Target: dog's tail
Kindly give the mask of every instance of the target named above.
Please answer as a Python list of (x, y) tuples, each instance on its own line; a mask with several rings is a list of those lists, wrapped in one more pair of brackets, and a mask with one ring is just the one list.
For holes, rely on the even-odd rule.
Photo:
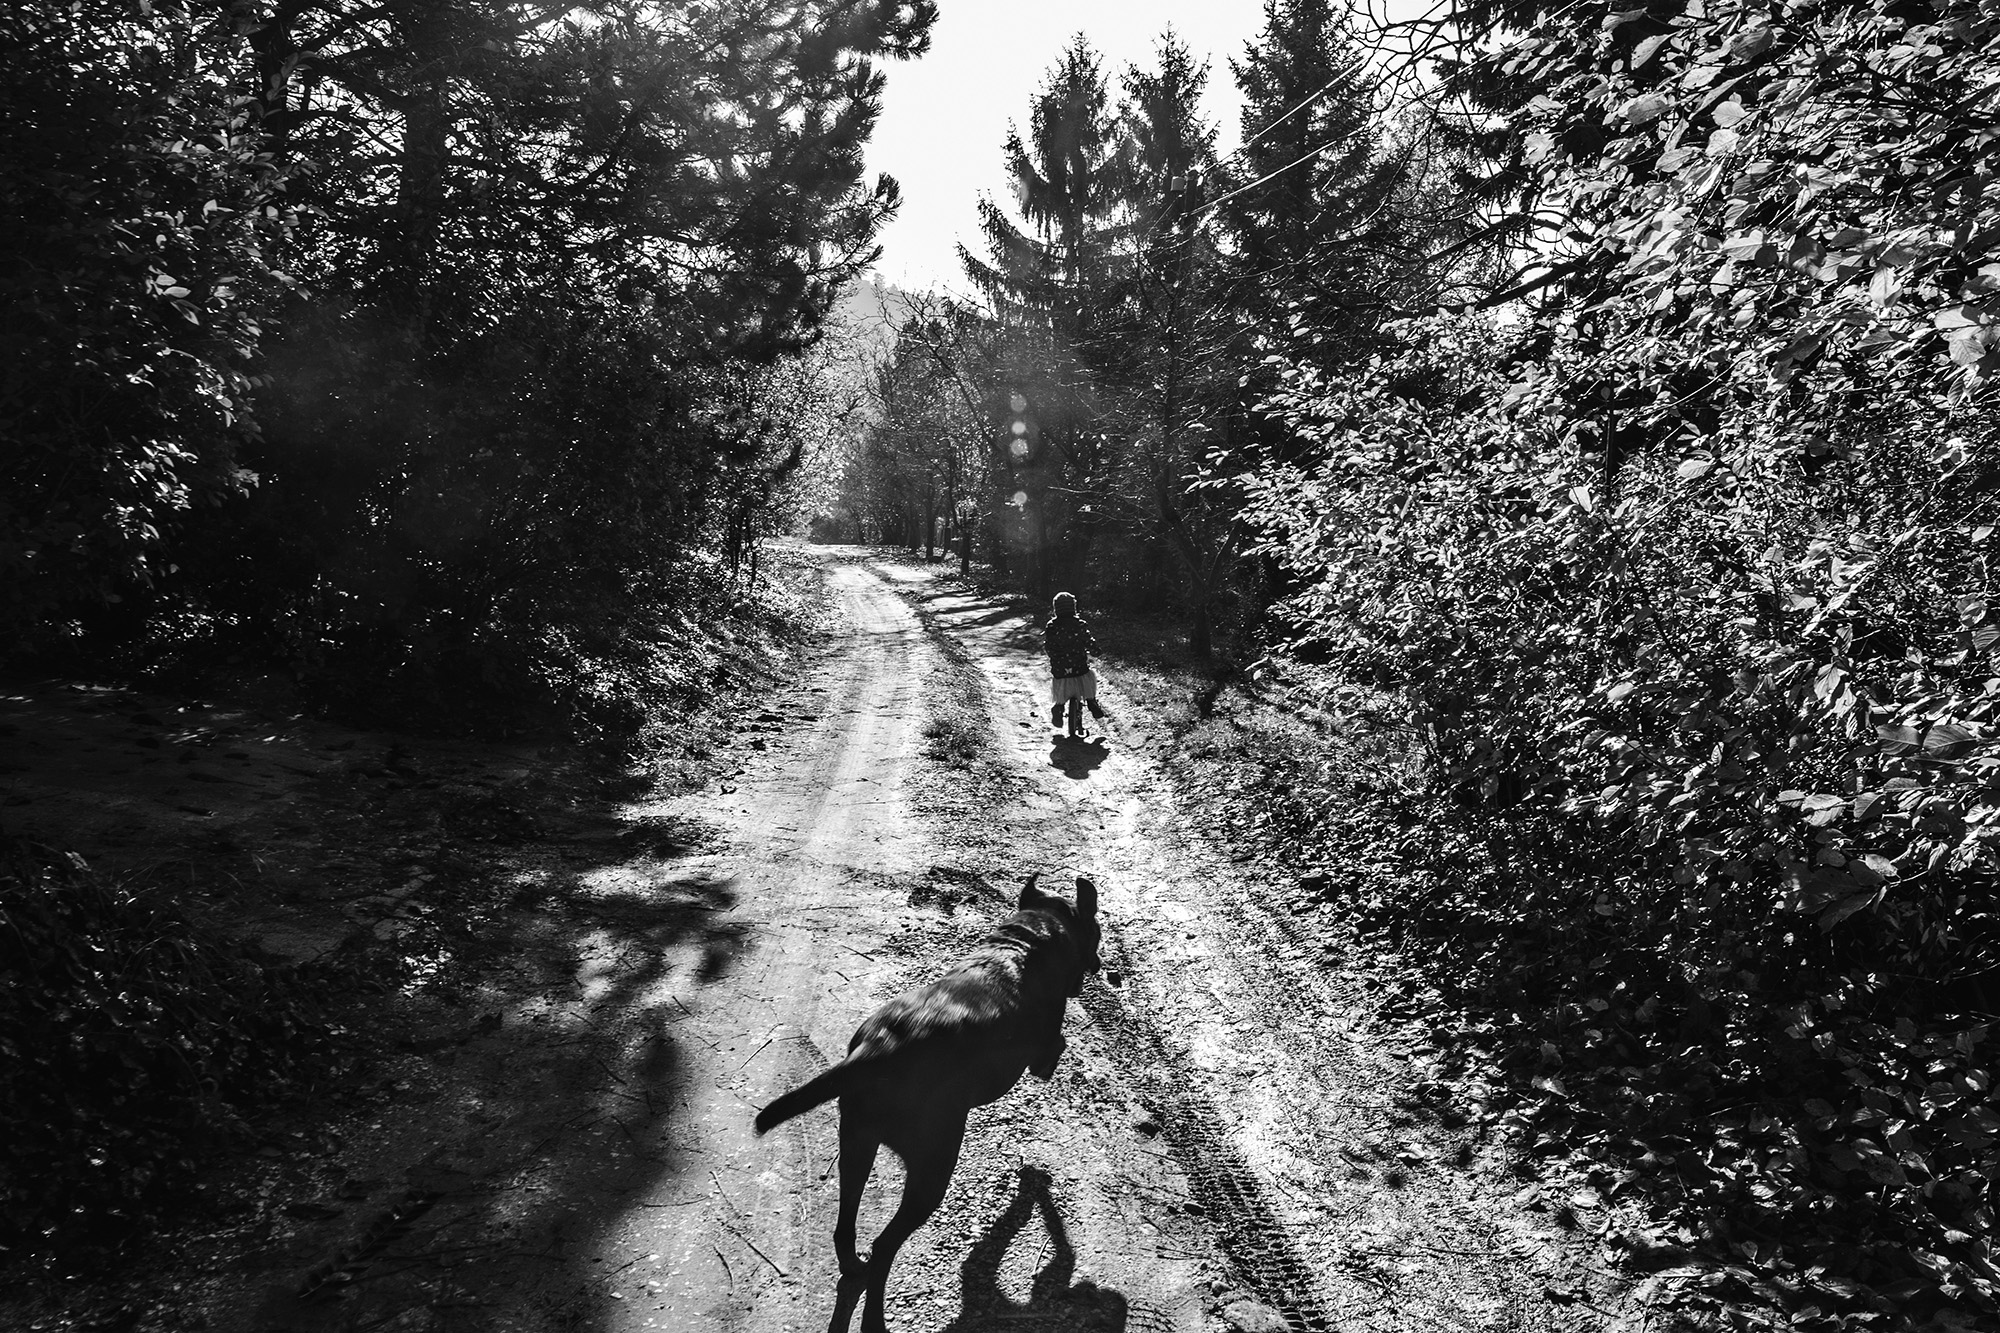
[(852, 1083), (856, 1072), (856, 1064), (842, 1062), (831, 1067), (805, 1084), (779, 1097), (759, 1112), (754, 1121), (755, 1133), (760, 1135), (793, 1118), (842, 1095)]

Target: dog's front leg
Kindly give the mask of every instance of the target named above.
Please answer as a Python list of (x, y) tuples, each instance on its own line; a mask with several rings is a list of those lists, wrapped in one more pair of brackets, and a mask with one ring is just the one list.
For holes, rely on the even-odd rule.
[(1046, 1081), (1052, 1078), (1058, 1063), (1067, 1048), (1066, 1039), (1058, 1028), (1051, 1039), (1044, 1042), (1040, 1054), (1029, 1066), (1029, 1072), (1039, 1079)]
[(1058, 1063), (1067, 1048), (1067, 1042), (1063, 1033), (1066, 1005), (1057, 1000), (1053, 1013), (1037, 1020), (1036, 1024), (1041, 1030), (1036, 1034), (1037, 1038), (1035, 1055), (1028, 1064), (1028, 1071), (1037, 1078), (1046, 1081), (1052, 1078)]

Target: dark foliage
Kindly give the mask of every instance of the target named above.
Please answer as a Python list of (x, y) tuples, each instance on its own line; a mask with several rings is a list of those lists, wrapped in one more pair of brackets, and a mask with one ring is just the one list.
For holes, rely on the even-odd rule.
[(12, 12), (0, 70), (8, 111), (9, 326), (4, 390), (10, 451), (0, 541), (10, 647), (29, 644), (76, 663), (279, 666), (321, 702), (382, 698), (402, 720), (630, 732), (663, 649), (690, 617), (728, 616), (735, 601), (714, 574), (755, 575), (755, 542), (786, 509), (807, 443), (773, 429), (772, 369), (811, 348), (834, 296), (875, 257), (874, 236), (897, 204), (894, 181), (865, 182), (862, 158), (884, 82), (874, 62), (921, 52), (934, 11), (928, 3), (460, 5), (421, 3), (386, 11), (341, 0), (234, 8), (223, 25), (185, 9), (105, 3)]
[(113, 881), (74, 856), (10, 839), (0, 843), (0, 1056), (7, 1068), (0, 1095), (0, 1247), (18, 1254), (123, 1239), (182, 1197), (204, 1159), (240, 1134), (243, 1115), (327, 1072), (333, 1034), (322, 1015), (320, 988), (292, 965), (270, 963), (184, 915), (165, 892)]
[(227, 42), (182, 5), (143, 8), (116, 0), (58, 3), (28, 0), (0, 16), (0, 303), (8, 314), (0, 330), (0, 639), (14, 645), (60, 637), (65, 618), (91, 612), (167, 574), (175, 531), (193, 511), (215, 507), (248, 484), (236, 456), (252, 436), (248, 400), (263, 297), (276, 285), (269, 254), (280, 233), (280, 173), (229, 86)]
[[(1970, 69), (1993, 58), (1992, 25), (1946, 3), (1920, 16), (1848, 6), (1770, 12), (1738, 6), (1535, 15), (1504, 7), (1465, 10), (1492, 48), (1469, 43), (1452, 77), (1497, 112), (1478, 137), (1497, 223), (1543, 230), (1512, 322), (1440, 317), (1401, 326), (1399, 347), (1362, 368), (1297, 363), (1272, 403), (1307, 452), (1243, 483), (1267, 555), (1285, 569), (1293, 674), (1336, 707), (1393, 709), (1410, 770), (1387, 797), (1325, 792), (1299, 830), (1309, 845), (1387, 845), (1402, 880), (1351, 899), (1359, 919), (1415, 946), (1440, 1005), (1464, 1015), (1465, 1068), (1497, 1070), (1488, 1106), (1539, 1152), (1581, 1142), (1660, 1223), (1650, 1247), (1690, 1246), (1744, 1271), (1726, 1281), (1814, 1326), (1993, 1319), (1991, 1040), (2000, 952), (1991, 846), (1994, 640), (1987, 594), (1991, 303), (1979, 271), (1993, 238), (1962, 223), (1956, 183), (1991, 151), (1957, 123)], [(1885, 91), (1918, 70), (1939, 95)]]

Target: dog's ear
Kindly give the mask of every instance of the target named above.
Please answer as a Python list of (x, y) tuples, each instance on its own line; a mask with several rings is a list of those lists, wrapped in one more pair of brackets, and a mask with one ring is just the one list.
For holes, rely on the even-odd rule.
[(1094, 882), (1087, 878), (1079, 876), (1076, 881), (1076, 907), (1080, 915), (1088, 917), (1097, 915), (1098, 910), (1098, 894)]
[(1025, 910), (1032, 904), (1047, 897), (1045, 893), (1037, 888), (1036, 882), (1038, 877), (1038, 872), (1028, 875), (1017, 905), (1018, 910)]

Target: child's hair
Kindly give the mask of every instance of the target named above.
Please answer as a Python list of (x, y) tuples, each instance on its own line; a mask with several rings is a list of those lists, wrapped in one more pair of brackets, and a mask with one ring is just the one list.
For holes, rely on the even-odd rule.
[(1075, 615), (1076, 600), (1070, 592), (1059, 592), (1054, 596), (1052, 604), (1053, 612), (1058, 616)]

